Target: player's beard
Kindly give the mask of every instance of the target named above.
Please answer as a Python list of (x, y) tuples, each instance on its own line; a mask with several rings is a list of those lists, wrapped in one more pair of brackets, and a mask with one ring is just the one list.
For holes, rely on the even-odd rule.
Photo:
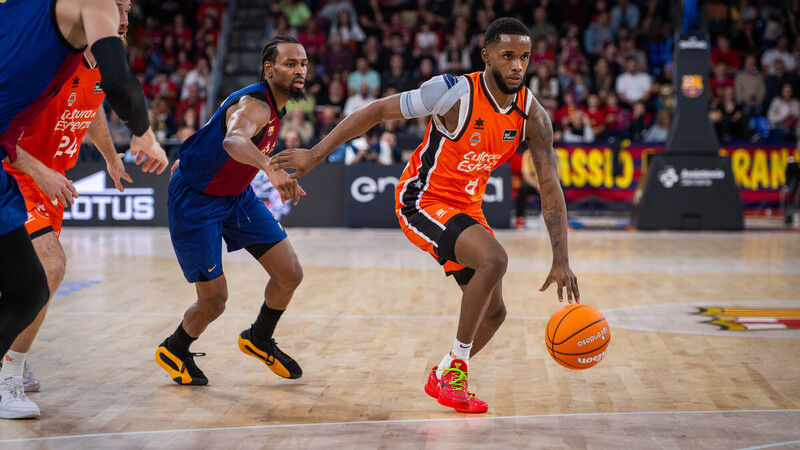
[(501, 92), (508, 95), (513, 95), (520, 91), (524, 83), (520, 83), (519, 87), (515, 88), (510, 87), (505, 81), (501, 73), (493, 68), (491, 68), (491, 73), (497, 85)]
[(289, 93), (288, 98), (290, 101), (298, 102), (302, 101), (306, 99), (306, 95), (303, 89), (297, 89), (292, 86), (289, 88), (288, 95)]

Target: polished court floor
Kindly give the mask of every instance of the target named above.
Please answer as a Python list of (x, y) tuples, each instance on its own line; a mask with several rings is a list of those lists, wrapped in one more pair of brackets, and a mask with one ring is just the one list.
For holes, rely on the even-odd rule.
[(194, 288), (183, 280), (165, 229), (66, 228), (61, 236), (68, 258), (67, 275), (28, 359), (43, 389), (29, 395), (42, 409), (41, 420), (0, 421), (0, 448), (713, 448), (800, 448), (800, 233), (780, 229), (739, 233), (641, 232), (572, 230), (569, 239), (571, 265), (579, 280), (583, 302), (605, 313), (613, 336), (605, 360), (587, 371), (570, 371), (553, 362), (544, 348), (546, 319), (560, 307), (553, 289), (539, 294), (551, 257), (546, 232), (541, 228), (497, 231), (510, 259), (503, 292), (510, 316), (492, 342), (471, 361), (470, 387), (490, 405), (487, 415), (465, 415), (441, 406), (422, 391), (428, 372), (453, 342), (460, 291), (431, 258), (413, 247), (398, 230), (288, 229), (289, 235), (304, 267), (305, 278), (275, 334), (278, 343), (301, 363), (305, 374), (300, 380), (283, 380), (237, 349), (236, 336), (256, 318), (267, 276), (245, 251), (224, 256), (230, 293), (227, 310), (191, 348), (208, 354), (196, 360), (211, 381), (206, 387), (177, 387), (153, 361), (154, 348), (177, 326), (186, 307), (194, 301)]

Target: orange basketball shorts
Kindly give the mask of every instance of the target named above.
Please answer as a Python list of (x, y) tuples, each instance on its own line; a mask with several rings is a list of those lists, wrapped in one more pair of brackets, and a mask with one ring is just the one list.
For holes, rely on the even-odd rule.
[[(397, 202), (395, 210), (404, 233), (411, 242), (428, 253), (442, 265), (446, 275), (454, 275), (459, 284), (465, 284), (463, 277), (458, 276), (466, 267), (455, 261), (454, 249), (457, 237), (468, 227), (477, 223), (494, 235), (481, 210), (464, 210), (452, 205), (440, 201), (423, 199), (419, 204), (414, 203), (408, 204)], [(467, 283), (473, 272), (469, 269), (470, 274), (466, 276)]]
[(52, 200), (43, 192), (33, 180), (27, 177), (16, 177), (25, 200), (28, 217), (25, 223), (26, 229), (32, 239), (51, 231), (55, 232), (57, 237), (60, 236), (61, 227), (64, 213), (64, 208), (59, 201), (54, 205)]

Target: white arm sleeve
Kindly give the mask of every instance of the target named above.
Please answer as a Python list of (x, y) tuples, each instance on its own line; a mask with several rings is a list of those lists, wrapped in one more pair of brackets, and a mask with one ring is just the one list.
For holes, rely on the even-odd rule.
[(402, 115), (407, 119), (437, 115), (441, 115), (447, 112), (461, 97), (469, 92), (469, 85), (466, 79), (462, 76), (456, 78), (448, 74), (434, 77), (422, 84), (420, 88), (402, 93), (400, 98)]

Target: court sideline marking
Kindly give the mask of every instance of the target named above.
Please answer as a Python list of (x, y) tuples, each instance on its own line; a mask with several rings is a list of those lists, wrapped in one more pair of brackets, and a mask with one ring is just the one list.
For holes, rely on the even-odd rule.
[[(586, 417), (640, 415), (698, 414), (727, 414), (750, 413), (800, 413), (800, 409), (780, 409), (776, 410), (730, 410), (708, 411), (655, 411), (633, 412), (560, 414), (538, 415), (506, 416), (466, 418), (412, 419), (375, 421), (329, 422), (294, 424), (257, 425), (253, 426), (204, 428), (142, 431), (58, 436), (1, 440), (0, 443), (12, 443), (85, 438), (124, 436), (171, 433), (247, 430), (311, 427), (329, 426), (370, 425), (384, 425), (404, 423), (445, 422), (479, 421), (494, 420), (556, 418), (571, 417)], [(769, 444), (768, 446), (789, 445), (800, 441), (787, 441), (782, 443)], [(763, 446), (759, 447), (749, 447), (755, 449), (768, 447)]]
[(748, 447), (740, 449), (741, 450), (754, 450), (767, 448), (771, 448), (785, 446), (795, 444), (800, 444), (800, 440), (796, 440), (794, 441), (787, 441), (769, 444), (767, 444), (759, 446)]

